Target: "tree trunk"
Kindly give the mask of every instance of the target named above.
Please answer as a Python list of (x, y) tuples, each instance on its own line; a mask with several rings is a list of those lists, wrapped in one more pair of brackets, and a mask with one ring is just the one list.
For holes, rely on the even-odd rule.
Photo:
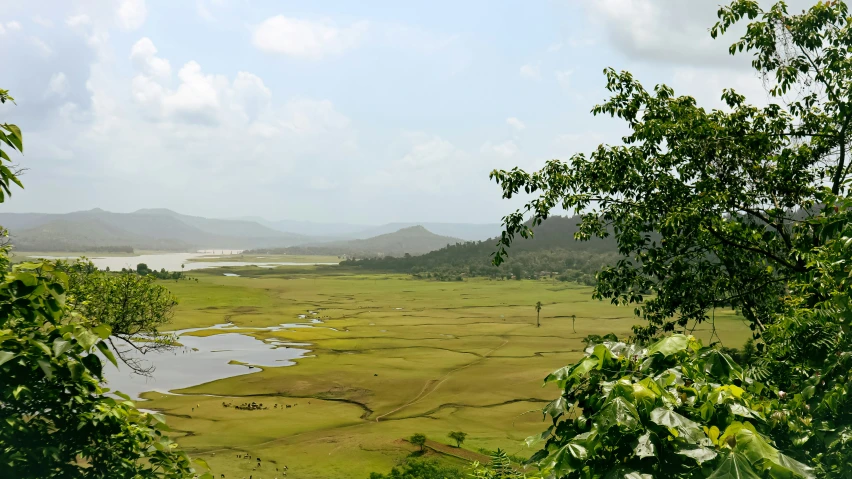
[(540, 327), (540, 312), (537, 312), (537, 321), (536, 326), (539, 327)]

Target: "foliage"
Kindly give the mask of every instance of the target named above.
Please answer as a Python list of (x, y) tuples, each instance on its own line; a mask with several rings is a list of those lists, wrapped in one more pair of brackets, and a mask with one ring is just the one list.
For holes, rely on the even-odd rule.
[[(708, 319), (710, 309), (731, 305), (739, 309), (760, 336), (783, 308), (780, 298), (790, 278), (813, 270), (799, 254), (819, 245), (811, 229), (794, 227), (803, 219), (816, 216), (824, 187), (838, 195), (851, 171), (847, 154), (852, 116), (852, 72), (846, 53), (852, 44), (846, 6), (843, 2), (822, 2), (801, 15), (788, 15), (782, 2), (763, 12), (755, 1), (738, 0), (719, 11), (720, 20), (712, 30), (714, 37), (745, 17), (753, 21), (740, 41), (731, 46), (731, 52), (753, 51), (755, 69), (765, 77), (770, 93), (783, 103), (760, 108), (749, 105), (743, 96), (726, 89), (721, 96), (729, 109), (705, 111), (691, 97), (676, 96), (671, 88), (661, 85), (648, 92), (630, 73), (606, 69), (607, 87), (613, 97), (592, 109), (595, 115), (605, 114), (622, 118), (631, 130), (620, 146), (601, 145), (589, 156), (577, 154), (568, 163), (553, 159), (540, 172), (494, 171), (491, 175), (501, 186), (507, 199), (521, 192), (539, 195), (522, 209), (504, 218), (506, 228), (494, 262), (501, 263), (516, 234), (525, 237), (557, 207), (579, 213), (582, 220), (576, 239), (606, 236), (612, 231), (623, 259), (599, 272), (595, 296), (623, 304), (637, 304), (636, 312), (649, 323), (636, 331), (642, 339)], [(532, 213), (531, 226), (525, 220)]]
[(423, 450), (427, 439), (425, 435), (421, 433), (414, 433), (409, 439), (409, 441), (412, 445), (419, 446), (421, 453)]
[(712, 347), (704, 347), (693, 337), (675, 333), (645, 348), (634, 344), (607, 341), (589, 346), (582, 362), (553, 372), (544, 383), (555, 383), (564, 393), (544, 408), (544, 414), (552, 419), (552, 426), (542, 434), (527, 439), (529, 445), (546, 438), (546, 446), (533, 457), (545, 473), (553, 473), (557, 477), (662, 477), (720, 477), (735, 464), (740, 471), (738, 477), (814, 477), (813, 469), (800, 462), (802, 450), (794, 447), (780, 451), (780, 445), (793, 445), (776, 439), (786, 436), (792, 423), (799, 421), (791, 411), (792, 401), (784, 401), (771, 387), (748, 378), (730, 356)]
[[(600, 146), (588, 157), (580, 153), (567, 162), (552, 160), (540, 172), (528, 173), (518, 169), (492, 172), (507, 199), (523, 191), (538, 196), (507, 218), (494, 263), (502, 263), (516, 235), (526, 238), (558, 207), (581, 214), (576, 240), (613, 235), (623, 259), (598, 273), (594, 297), (637, 306), (634, 312), (648, 323), (634, 328), (636, 344), (605, 341), (591, 346), (585, 360), (549, 375), (565, 392), (545, 409), (555, 424), (539, 438), (549, 441), (534, 459), (556, 477), (650, 477), (665, 473), (667, 477), (852, 477), (852, 421), (849, 382), (852, 377), (852, 349), (848, 339), (852, 271), (852, 201), (848, 197), (852, 167), (848, 154), (852, 116), (852, 19), (844, 2), (823, 2), (792, 16), (782, 1), (765, 10), (752, 0), (737, 0), (719, 10), (719, 22), (710, 30), (714, 38), (745, 19), (750, 22), (742, 38), (730, 47), (731, 54), (748, 51), (776, 102), (759, 109), (730, 89), (721, 94), (728, 109), (708, 111), (663, 85), (648, 91), (627, 72), (605, 71), (612, 98), (592, 111), (622, 118), (631, 130), (621, 146)], [(717, 348), (705, 348), (682, 333), (690, 325), (710, 320), (715, 307), (736, 307), (751, 324), (756, 343), (747, 344), (740, 353), (746, 369)], [(642, 346), (664, 333), (668, 334), (646, 350)]]
[[(176, 281), (185, 277), (183, 273), (178, 271), (172, 272), (166, 271), (164, 267), (159, 271), (151, 269), (144, 263), (138, 263), (135, 272), (141, 276), (151, 276), (157, 279), (166, 280), (172, 279)], [(131, 272), (134, 270), (126, 270), (122, 267), (122, 272)]]
[(387, 474), (371, 473), (368, 479), (463, 479), (465, 476), (463, 472), (457, 469), (443, 466), (434, 461), (416, 460), (411, 460), (399, 467), (395, 467)]
[(128, 272), (110, 274), (99, 270), (90, 262), (84, 259), (70, 263), (58, 262), (57, 266), (67, 273), (69, 278), (68, 301), (70, 308), (87, 318), (94, 318), (111, 328), (112, 334), (107, 340), (122, 361), (136, 373), (147, 374), (151, 371), (138, 356), (153, 351), (159, 351), (171, 348), (174, 343), (172, 336), (162, 334), (158, 329), (171, 321), (177, 300), (166, 288), (156, 283), (153, 275), (139, 275)]
[[(168, 430), (160, 417), (139, 411), (127, 397), (103, 388), (103, 357), (116, 364), (113, 354), (105, 341), (111, 333), (109, 326), (92, 322), (70, 309), (66, 302), (68, 279), (66, 273), (52, 263), (24, 263), (9, 270), (9, 246), (0, 248), (0, 333), (0, 468), (5, 476), (20, 478), (189, 478), (196, 474), (189, 459), (163, 432)], [(14, 138), (4, 134), (0, 139), (22, 152), (20, 131), (12, 125), (2, 125)], [(3, 174), (4, 190), (7, 195), (9, 182), (20, 184), (17, 178), (4, 176), (7, 170)], [(6, 90), (0, 90), (0, 103), (10, 99)]]
[(459, 431), (452, 431), (447, 435), (450, 439), (456, 442), (457, 447), (461, 447), (467, 437), (467, 433)]
[(503, 451), (499, 449), (491, 455), (491, 463), (483, 465), (477, 462), (473, 463), (471, 477), (475, 479), (520, 479), (533, 478), (518, 470), (513, 465), (507, 454)]

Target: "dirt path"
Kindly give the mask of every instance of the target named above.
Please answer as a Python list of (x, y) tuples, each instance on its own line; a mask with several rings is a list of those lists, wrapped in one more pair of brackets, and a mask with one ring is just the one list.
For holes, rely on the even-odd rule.
[(411, 401), (396, 408), (375, 418), (378, 423), (380, 419), (406, 408), (422, 400), (431, 394), (453, 374), (459, 371), (479, 363), (485, 360), (494, 352), (506, 345), (510, 341), (505, 338), (503, 343), (483, 355), (479, 358), (473, 361), (448, 372), (438, 381), (432, 380), (427, 381), (420, 393)]
[(439, 453), (452, 456), (471, 462), (477, 461), (482, 464), (487, 464), (491, 462), (491, 458), (489, 456), (485, 455), (465, 449), (455, 447), (445, 444), (430, 440), (427, 440), (425, 446)]

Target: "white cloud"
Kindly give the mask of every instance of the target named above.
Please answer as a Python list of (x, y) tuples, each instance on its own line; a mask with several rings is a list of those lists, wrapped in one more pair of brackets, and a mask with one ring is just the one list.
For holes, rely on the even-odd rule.
[(37, 15), (32, 18), (33, 22), (43, 27), (48, 28), (52, 28), (53, 26), (53, 22), (49, 19)]
[(6, 33), (6, 28), (2, 25), (4, 24), (0, 23), (0, 35), (2, 35)]
[(514, 141), (509, 140), (499, 144), (493, 144), (489, 141), (483, 144), (480, 148), (480, 152), (486, 155), (496, 155), (505, 158), (509, 158), (514, 156), (520, 151)]
[(20, 23), (16, 21), (10, 21), (5, 24), (6, 29), (9, 31), (19, 31), (23, 28), (22, 27)]
[(263, 51), (301, 58), (316, 60), (328, 55), (339, 54), (356, 46), (368, 28), (368, 24), (364, 22), (358, 22), (346, 27), (339, 27), (331, 22), (317, 22), (278, 15), (265, 20), (254, 29), (253, 36), (253, 42), (255, 46)]
[(557, 42), (550, 45), (547, 50), (550, 53), (554, 53), (559, 51), (563, 48), (564, 44), (561, 42)]
[(91, 20), (89, 16), (84, 14), (70, 16), (65, 20), (66, 25), (73, 28), (87, 25), (91, 24)]
[(135, 30), (143, 25), (147, 16), (147, 9), (145, 0), (123, 0), (119, 6), (116, 14), (118, 23), (120, 27), (126, 30)]
[(562, 71), (556, 71), (555, 74), (558, 83), (564, 88), (569, 88), (571, 84), (571, 80), (574, 72), (573, 70), (566, 70)]
[(506, 119), (506, 124), (510, 126), (519, 131), (525, 130), (526, 126), (522, 121), (515, 117), (510, 117)]
[(42, 55), (46, 57), (51, 55), (53, 52), (52, 48), (46, 43), (38, 37), (32, 36), (30, 40), (37, 48)]
[(136, 42), (131, 49), (130, 59), (139, 70), (147, 75), (161, 79), (168, 79), (171, 75), (171, 69), (169, 61), (156, 56), (157, 50), (152, 41), (148, 37), (144, 37)]
[(526, 78), (535, 79), (540, 79), (540, 69), (539, 65), (527, 64), (520, 67), (519, 71), (521, 76)]
[(61, 98), (66, 96), (71, 88), (65, 75), (63, 72), (59, 72), (52, 75), (48, 83), (45, 93), (45, 97), (57, 96)]

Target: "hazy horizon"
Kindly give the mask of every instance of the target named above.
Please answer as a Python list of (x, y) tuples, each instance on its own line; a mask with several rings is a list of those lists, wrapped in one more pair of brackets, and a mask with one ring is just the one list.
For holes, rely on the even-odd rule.
[(191, 2), (89, 0), (9, 4), (0, 20), (1, 61), (14, 67), (2, 84), (18, 102), (0, 107), (4, 121), (18, 124), (24, 132), (26, 155), (17, 161), (26, 168), (24, 192), (16, 189), (3, 211), (55, 213), (101, 208), (124, 213), (145, 208), (168, 208), (183, 214), (213, 218), (259, 216), (267, 219), (377, 225), (398, 222), (496, 223), (520, 203), (502, 201), (499, 187), (487, 178), (493, 168), (538, 169), (548, 159), (589, 151), (602, 142), (617, 142), (624, 128), (618, 120), (591, 117), (590, 108), (607, 97), (602, 69), (629, 70), (649, 88), (658, 83), (671, 84), (677, 93), (694, 95), (706, 108), (720, 107), (721, 88), (732, 86), (758, 104), (767, 97), (746, 56), (731, 58), (726, 51), (734, 36), (712, 41), (707, 30), (715, 19), (716, 2), (686, 3), (673, 0), (600, 0), (596, 1), (395, 3), (303, 2), (284, 6), (272, 1), (202, 0)]

